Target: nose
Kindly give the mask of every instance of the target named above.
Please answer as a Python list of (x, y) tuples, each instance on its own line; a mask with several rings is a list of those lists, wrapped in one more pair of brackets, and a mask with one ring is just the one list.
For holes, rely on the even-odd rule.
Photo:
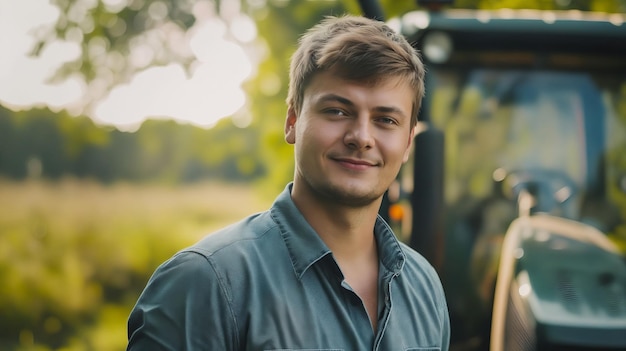
[(349, 147), (356, 150), (366, 150), (371, 149), (374, 145), (374, 140), (371, 128), (373, 128), (368, 118), (360, 117), (355, 119), (349, 124), (344, 137), (344, 143)]

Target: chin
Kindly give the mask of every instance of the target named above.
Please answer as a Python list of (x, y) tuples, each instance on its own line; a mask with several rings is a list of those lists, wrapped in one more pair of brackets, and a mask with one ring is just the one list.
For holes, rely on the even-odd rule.
[(330, 200), (340, 204), (352, 207), (361, 207), (370, 205), (380, 199), (383, 194), (373, 190), (372, 188), (363, 189), (362, 187), (345, 187), (337, 186), (335, 187), (331, 187), (327, 193)]

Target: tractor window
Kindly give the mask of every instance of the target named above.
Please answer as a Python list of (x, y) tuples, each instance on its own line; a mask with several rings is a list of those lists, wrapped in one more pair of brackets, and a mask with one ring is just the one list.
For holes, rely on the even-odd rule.
[[(482, 207), (489, 198), (502, 197), (515, 206), (514, 194), (497, 181), (511, 172), (528, 171), (553, 174), (572, 185), (567, 194), (562, 194), (569, 201), (553, 201), (549, 208), (543, 207), (546, 212), (591, 223), (604, 231), (626, 236), (626, 194), (619, 187), (621, 176), (626, 168), (626, 109), (626, 80), (575, 72), (476, 69), (467, 71), (439, 71), (430, 69), (425, 108), (433, 123), (445, 133), (445, 200), (448, 207), (463, 208), (460, 212), (473, 212), (472, 203)], [(515, 212), (508, 216), (481, 214), (484, 229), (484, 218), (499, 217), (499, 227), (489, 229), (503, 233)], [(474, 235), (478, 235), (480, 230), (474, 221)], [(602, 214), (593, 208), (603, 209)]]

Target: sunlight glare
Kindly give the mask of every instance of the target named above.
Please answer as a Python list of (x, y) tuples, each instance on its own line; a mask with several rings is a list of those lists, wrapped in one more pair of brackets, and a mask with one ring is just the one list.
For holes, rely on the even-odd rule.
[[(245, 95), (241, 87), (242, 82), (251, 74), (251, 63), (242, 48), (234, 43), (225, 39), (226, 26), (219, 18), (212, 18), (197, 24), (188, 33), (189, 45), (198, 62), (191, 70), (189, 78), (181, 65), (175, 64), (159, 67), (151, 67), (135, 75), (129, 84), (114, 88), (107, 97), (96, 106), (95, 119), (98, 123), (114, 125), (121, 129), (131, 131), (136, 130), (147, 118), (171, 118), (183, 123), (189, 123), (202, 127), (211, 127), (221, 118), (232, 115), (245, 104)], [(146, 55), (150, 49), (145, 46), (141, 49)]]
[(245, 95), (240, 86), (241, 82), (250, 71), (250, 63), (244, 60), (239, 61), (231, 59), (230, 64), (240, 65), (239, 69), (232, 65), (233, 70), (224, 69), (224, 65), (216, 65), (208, 63), (202, 63), (195, 70), (191, 78), (187, 78), (184, 69), (179, 64), (173, 64), (163, 67), (152, 67), (136, 75), (132, 81), (127, 85), (117, 87), (96, 107), (95, 118), (98, 123), (116, 125), (120, 130), (134, 131), (148, 118), (171, 118), (183, 123), (188, 123), (207, 128), (213, 126), (219, 119), (234, 114), (245, 102)]
[(62, 64), (77, 58), (81, 50), (76, 42), (66, 42), (56, 41), (51, 43), (46, 47), (38, 58), (25, 55), (10, 57), (11, 62), (0, 62), (0, 82), (10, 82), (10, 84), (0, 84), (0, 103), (16, 110), (26, 109), (35, 106), (47, 105), (53, 109), (57, 110), (80, 99), (84, 92), (85, 86), (84, 82), (76, 77), (69, 78), (63, 81), (53, 83), (48, 81)]
[(109, 12), (116, 13), (120, 12), (123, 9), (127, 6), (128, 6), (128, 1), (126, 0), (102, 0), (106, 8)]
[(218, 48), (213, 44), (223, 40), (223, 37), (226, 32), (226, 26), (220, 19), (211, 19), (198, 26), (193, 28), (190, 32), (190, 37), (189, 44), (192, 51), (198, 60), (206, 62), (211, 60), (215, 53), (219, 53)]
[(167, 17), (168, 13), (168, 9), (166, 4), (160, 1), (155, 1), (157, 2), (154, 2), (149, 5), (148, 12), (151, 18), (156, 21), (161, 21), (165, 19)]
[(39, 58), (28, 55), (36, 40), (32, 34), (34, 30), (52, 26), (60, 14), (57, 7), (53, 6), (46, 0), (25, 0), (18, 2), (10, 0), (0, 0), (0, 33), (12, 33), (0, 36), (0, 45), (3, 49), (3, 53), (0, 57), (0, 103), (15, 110), (27, 109), (33, 106), (48, 106), (56, 110), (81, 98), (85, 89), (84, 82), (76, 77), (71, 77), (64, 81), (52, 83), (48, 81), (59, 67), (64, 63), (72, 60), (80, 55), (80, 48), (76, 42), (58, 41), (52, 42), (44, 49)]
[(230, 27), (231, 32), (233, 35), (239, 42), (246, 43), (253, 41), (257, 36), (256, 26), (251, 18), (244, 15), (240, 15), (232, 20)]
[(212, 18), (216, 16), (214, 4), (208, 1), (198, 1), (193, 4), (192, 11), (193, 16), (199, 21), (204, 21)]
[(130, 52), (130, 60), (131, 64), (138, 68), (143, 68), (149, 65), (152, 61), (154, 59), (155, 53), (151, 46), (144, 43), (142, 43), (131, 47)]
[[(86, 103), (99, 96), (104, 96), (88, 113), (98, 124), (113, 125), (122, 130), (135, 130), (148, 118), (172, 119), (202, 127), (211, 127), (221, 118), (236, 115), (244, 105), (246, 97), (241, 85), (252, 74), (252, 65), (247, 53), (236, 42), (250, 42), (256, 37), (256, 28), (251, 19), (242, 15), (231, 21), (229, 27), (208, 8), (197, 5), (193, 12), (203, 15), (189, 31), (176, 31), (165, 23), (156, 32), (148, 31), (131, 46), (130, 60), (135, 67), (144, 69), (136, 74), (125, 84), (117, 86), (105, 92), (116, 71), (120, 70), (123, 57), (108, 52), (110, 44), (102, 39), (92, 39), (88, 46), (88, 55), (102, 64), (95, 79), (87, 89), (84, 79), (79, 75), (73, 75), (62, 81), (49, 81), (58, 68), (81, 55), (80, 41), (83, 36), (78, 32), (68, 32), (67, 41), (56, 41), (47, 45), (39, 57), (27, 56), (35, 42), (32, 30), (53, 26), (60, 13), (57, 7), (44, 0), (0, 0), (0, 32), (14, 34), (10, 36), (0, 36), (0, 47), (6, 48), (0, 56), (0, 104), (17, 111), (37, 106), (47, 106), (54, 110), (82, 111)], [(158, 53), (154, 45), (178, 45), (176, 52), (183, 57), (195, 57), (196, 61), (188, 70), (176, 62), (161, 66), (149, 66)], [(93, 5), (76, 3), (72, 18), (85, 20), (84, 11)], [(104, 0), (104, 5), (110, 9), (128, 5), (128, 0)], [(163, 10), (155, 7), (158, 16)], [(227, 39), (230, 30), (231, 40)]]

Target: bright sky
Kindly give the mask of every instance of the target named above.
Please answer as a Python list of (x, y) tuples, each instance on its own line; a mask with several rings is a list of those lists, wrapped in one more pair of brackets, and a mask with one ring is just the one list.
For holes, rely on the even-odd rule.
[[(170, 118), (208, 128), (221, 118), (232, 115), (245, 104), (245, 96), (240, 84), (251, 75), (251, 62), (241, 46), (225, 38), (227, 31), (226, 23), (206, 10), (208, 6), (197, 6), (197, 23), (186, 33), (158, 33), (170, 40), (167, 44), (173, 47), (182, 47), (195, 57), (196, 61), (190, 75), (181, 65), (174, 63), (159, 67), (148, 67), (136, 74), (128, 83), (114, 88), (104, 98), (96, 104), (94, 110), (84, 112), (100, 124), (114, 125), (123, 130), (135, 130), (146, 118)], [(51, 83), (49, 79), (60, 65), (77, 57), (80, 53), (80, 46), (73, 42), (54, 42), (37, 58), (27, 56), (35, 41), (32, 34), (35, 30), (49, 28), (57, 19), (60, 11), (47, 0), (0, 0), (0, 104), (17, 111), (37, 106), (47, 106), (54, 110), (65, 108), (72, 110), (80, 109), (90, 98), (86, 84), (80, 76), (71, 77), (64, 81)], [(252, 41), (256, 36), (256, 30), (252, 21), (248, 17), (240, 16), (232, 22), (231, 33), (241, 41)], [(134, 52), (138, 61), (154, 52), (146, 45), (139, 45)], [(123, 3), (123, 0), (106, 0), (105, 3)]]

